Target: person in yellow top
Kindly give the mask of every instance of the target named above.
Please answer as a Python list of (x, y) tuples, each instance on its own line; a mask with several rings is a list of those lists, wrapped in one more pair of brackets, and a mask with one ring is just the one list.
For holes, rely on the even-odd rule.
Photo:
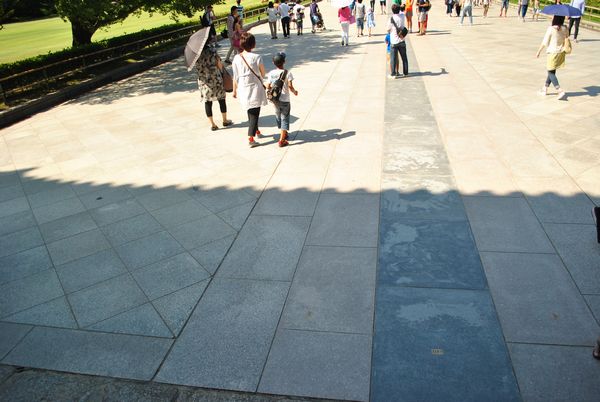
[(405, 12), (407, 28), (408, 29), (411, 34), (412, 32), (412, 26), (413, 6), (413, 0), (406, 0), (405, 7)]

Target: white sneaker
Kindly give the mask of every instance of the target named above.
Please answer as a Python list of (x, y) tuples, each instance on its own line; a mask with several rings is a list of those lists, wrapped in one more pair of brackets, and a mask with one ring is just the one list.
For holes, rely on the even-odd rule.
[(556, 99), (561, 100), (566, 98), (566, 93), (565, 91), (561, 91), (560, 93), (559, 91), (558, 98)]
[(547, 89), (549, 88), (545, 87), (541, 87), (543, 88), (539, 91), (538, 90), (538, 94), (542, 96), (546, 96), (547, 94)]

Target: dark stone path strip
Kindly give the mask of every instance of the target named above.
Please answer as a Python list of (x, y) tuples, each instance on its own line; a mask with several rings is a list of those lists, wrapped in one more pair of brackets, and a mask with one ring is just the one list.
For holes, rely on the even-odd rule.
[[(386, 99), (381, 211), (380, 216), (378, 280), (377, 284), (371, 394), (372, 401), (409, 400), (477, 401), (488, 400), (512, 401), (521, 399), (503, 336), (461, 197), (458, 193), (423, 81), (417, 76), (387, 82)], [(411, 71), (419, 70), (409, 48)]]

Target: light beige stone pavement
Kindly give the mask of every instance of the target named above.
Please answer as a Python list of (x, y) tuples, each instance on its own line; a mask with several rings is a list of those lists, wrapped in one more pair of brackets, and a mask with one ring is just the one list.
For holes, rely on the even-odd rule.
[[(435, 74), (423, 77), (453, 165), (460, 190), (466, 195), (487, 191), (499, 195), (523, 194), (538, 195), (551, 191), (567, 196), (584, 192), (596, 202), (600, 202), (600, 91), (596, 75), (599, 65), (598, 55), (600, 33), (588, 30), (581, 30), (579, 43), (573, 43), (574, 50), (567, 58), (567, 66), (556, 73), (562, 88), (567, 91), (567, 100), (559, 102), (552, 87), (549, 96), (543, 97), (537, 94), (546, 78), (544, 53), (538, 60), (534, 56), (549, 23), (545, 17), (534, 23), (529, 16), (525, 23), (516, 18), (514, 9), (508, 18), (498, 18), (499, 5), (493, 4), (486, 19), (482, 18), (482, 8), (474, 7), (475, 25), (458, 25), (459, 19), (447, 17), (441, 7), (434, 7), (431, 13), (430, 34), (423, 37), (413, 37), (411, 42), (421, 70)], [(443, 68), (449, 74), (435, 75)]]

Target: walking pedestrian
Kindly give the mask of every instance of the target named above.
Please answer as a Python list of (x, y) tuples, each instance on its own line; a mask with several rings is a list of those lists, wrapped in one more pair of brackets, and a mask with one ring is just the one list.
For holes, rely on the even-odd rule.
[(520, 18), (521, 16), (522, 22), (525, 22), (525, 18), (527, 13), (529, 2), (529, 0), (521, 0), (521, 13), (519, 14)]
[(226, 21), (229, 41), (230, 41), (230, 48), (227, 53), (224, 63), (231, 64), (230, 58), (233, 52), (237, 52), (234, 43), (234, 28), (235, 20), (238, 15), (237, 6), (231, 6), (230, 10), (230, 14), (228, 16)]
[(419, 36), (421, 35), (425, 35), (426, 33), (427, 26), (428, 10), (430, 9), (431, 5), (429, 0), (419, 0), (419, 8), (418, 6), (419, 14)]
[[(486, 18), (488, 13), (490, 4), (490, 0), (483, 0), (483, 17)], [(535, 0), (538, 1), (540, 0)]]
[(566, 97), (565, 91), (561, 89), (560, 85), (556, 76), (556, 70), (560, 68), (564, 67), (565, 63), (567, 47), (569, 47), (568, 30), (564, 23), (565, 16), (554, 16), (550, 25), (547, 29), (544, 37), (535, 57), (538, 57), (544, 48), (546, 48), (547, 58), (546, 66), (547, 68), (547, 78), (544, 86), (539, 93), (542, 95), (547, 95), (550, 84), (552, 84), (558, 92), (558, 99), (560, 100)]
[(303, 35), (303, 27), (304, 13), (305, 7), (301, 4), (299, 3), (294, 6), (293, 11), (295, 18), (297, 31), (297, 35)]
[(353, 13), (355, 17), (357, 26), (357, 37), (362, 36), (363, 36), (364, 32), (364, 25), (366, 14), (366, 7), (364, 3), (363, 5), (363, 0), (357, 0), (357, 3), (354, 8)]
[(386, 6), (387, 8), (386, 0), (380, 0), (381, 15), (386, 14)]
[(388, 27), (388, 31), (390, 35), (391, 52), (390, 53), (390, 69), (391, 71), (390, 78), (398, 78), (399, 76), (397, 58), (399, 53), (402, 60), (403, 72), (403, 76), (408, 76), (408, 62), (405, 37), (408, 32), (405, 26), (405, 16), (403, 12), (401, 12), (401, 7), (396, 4), (392, 5), (392, 15)]
[(262, 78), (265, 74), (265, 70), (262, 58), (259, 54), (252, 52), (256, 45), (256, 39), (251, 33), (247, 32), (241, 36), (241, 48), (244, 50), (235, 57), (232, 64), (233, 70), (233, 98), (239, 98), (242, 108), (247, 111), (249, 124), (248, 129), (248, 142), (250, 147), (254, 147), (260, 144), (255, 140), (255, 136), (262, 137), (258, 125), (261, 107), (267, 105), (267, 100)]
[(456, 16), (459, 17), (461, 16), (461, 2), (462, 1), (459, 0), (455, 1), (455, 6)]
[(539, 19), (540, 9), (540, 5), (539, 0), (534, 0), (533, 12), (532, 16), (532, 20), (538, 21)]
[[(412, 29), (413, 25), (412, 23), (413, 11), (413, 5), (415, 0), (406, 0), (405, 7), (405, 14), (407, 27), (410, 33), (414, 32), (413, 31)], [(453, 0), (448, 0), (451, 1)]]
[(454, 4), (454, 1), (452, 0), (445, 0), (445, 3), (447, 7), (446, 12), (446, 14), (450, 17), (452, 17), (452, 12)]
[(470, 20), (470, 25), (473, 25), (473, 17), (472, 12), (473, 4), (473, 0), (460, 0), (462, 3), (462, 12), (460, 21), (460, 25), (463, 25), (463, 23), (465, 15), (468, 15)]
[(223, 83), (223, 77), (222, 72), (225, 67), (221, 61), (215, 49), (207, 42), (198, 59), (195, 65), (197, 76), (197, 80), (201, 101), (204, 102), (206, 115), (213, 131), (217, 130), (218, 126), (214, 122), (212, 110), (212, 105), (214, 101), (218, 101), (222, 116), (223, 128), (233, 124), (227, 117), (226, 94)]
[(368, 32), (368, 36), (371, 37), (372, 35), (372, 28), (376, 27), (374, 10), (370, 7), (367, 11), (367, 19), (366, 17)]
[(310, 16), (312, 28), (311, 32), (314, 33), (316, 32), (316, 26), (319, 21), (320, 16), (319, 18), (320, 11), (317, 3), (316, 0), (312, 0), (310, 6)]
[(236, 0), (236, 5), (238, 13), (238, 15), (243, 22), (244, 16), (244, 8), (241, 4), (241, 0)]
[(569, 18), (569, 35), (570, 37), (573, 25), (575, 26), (574, 36), (574, 40), (577, 44), (578, 40), (579, 27), (581, 18), (584, 14), (585, 8), (585, 0), (572, 0), (570, 4), (571, 6), (576, 8), (580, 10), (582, 16), (574, 16)]
[(338, 18), (340, 23), (341, 29), (341, 46), (349, 46), (349, 27), (352, 17), (352, 12), (349, 7), (343, 7), (338, 10)]
[(297, 96), (298, 92), (293, 85), (294, 78), (291, 71), (284, 69), (286, 54), (282, 52), (277, 54), (273, 58), (273, 62), (276, 68), (268, 73), (267, 77), (268, 83), (267, 89), (269, 90), (278, 83), (281, 84), (279, 98), (271, 100), (275, 108), (275, 114), (277, 126), (281, 131), (280, 138), (278, 142), (279, 147), (284, 147), (288, 145), (287, 141), (290, 124), (290, 115), (291, 109), (290, 96), (290, 92)]
[(500, 0), (502, 1), (500, 11), (500, 15), (498, 16), (502, 17), (502, 13), (504, 9), (504, 16), (506, 19), (507, 15), (507, 11), (509, 6), (509, 0)]
[(277, 39), (277, 25), (278, 13), (274, 6), (274, 2), (270, 1), (267, 8), (268, 22), (270, 30), (271, 35), (271, 39)]
[(284, 2), (283, 2), (279, 5), (278, 10), (279, 8), (279, 14), (281, 18), (282, 29), (284, 37), (285, 38), (290, 38), (290, 7)]

